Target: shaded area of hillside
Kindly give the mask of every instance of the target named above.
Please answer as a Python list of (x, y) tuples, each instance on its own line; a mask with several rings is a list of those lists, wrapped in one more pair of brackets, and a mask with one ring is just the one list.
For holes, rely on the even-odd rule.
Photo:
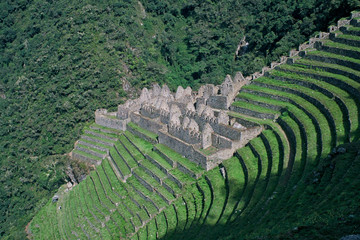
[[(23, 228), (40, 205), (44, 204), (52, 193), (65, 179), (64, 168), (68, 163), (61, 155), (69, 151), (85, 123), (92, 118), (94, 110), (101, 107), (112, 110), (127, 97), (122, 84), (128, 82), (137, 88), (147, 86), (152, 82), (167, 83), (173, 88), (178, 85), (198, 87), (201, 83), (219, 83), (225, 75), (239, 70), (248, 75), (305, 40), (316, 30), (322, 30), (337, 17), (345, 16), (357, 6), (358, 1), (308, 1), (300, 3), (289, 1), (268, 2), (256, 1), (217, 1), (204, 3), (200, 1), (173, 2), (167, 1), (129, 1), (100, 3), (96, 1), (22, 1), (2, 1), (0, 8), (0, 145), (1, 157), (0, 198), (1, 202), (0, 237), (12, 235), (13, 238), (24, 238)], [(250, 44), (246, 54), (233, 58), (237, 45), (245, 34)]]
[(320, 165), (310, 173), (305, 176), (304, 180), (298, 183), (294, 189), (292, 195), (288, 200), (289, 204), (284, 205), (280, 211), (272, 209), (263, 209), (263, 213), (254, 219), (245, 214), (233, 223), (229, 225), (206, 226), (194, 221), (189, 228), (183, 231), (179, 231), (171, 233), (163, 239), (279, 239), (339, 239), (344, 236), (359, 233), (360, 215), (360, 210), (358, 205), (359, 199), (358, 191), (360, 184), (357, 173), (360, 169), (360, 156), (359, 151), (360, 147), (360, 143), (358, 142), (341, 146), (347, 149), (346, 153), (337, 155), (332, 158), (327, 158), (321, 161)]

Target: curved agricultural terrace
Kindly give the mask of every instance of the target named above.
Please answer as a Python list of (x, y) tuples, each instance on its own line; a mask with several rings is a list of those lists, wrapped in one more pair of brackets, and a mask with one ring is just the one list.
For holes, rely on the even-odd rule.
[[(73, 153), (79, 157), (103, 162), (81, 183), (68, 189), (59, 189), (59, 200), (55, 203), (49, 202), (33, 219), (30, 226), (31, 238), (36, 239), (231, 239), (265, 239), (258, 236), (289, 239), (304, 231), (314, 231), (309, 225), (332, 228), (330, 221), (360, 210), (352, 205), (340, 205), (350, 199), (355, 203), (360, 201), (356, 193), (360, 188), (358, 173), (360, 162), (360, 146), (357, 142), (360, 137), (360, 17), (354, 12), (350, 22), (330, 33), (329, 38), (316, 42), (313, 48), (308, 48), (259, 78), (254, 78), (251, 83), (242, 87), (227, 113), (232, 117), (262, 125), (264, 129), (260, 135), (235, 152), (233, 156), (210, 171), (206, 171), (166, 146), (155, 142), (157, 135), (134, 124), (128, 124), (128, 131), (120, 131), (94, 124), (86, 128)], [(352, 219), (347, 221), (359, 221), (359, 216), (353, 215)], [(311, 239), (322, 238), (318, 235), (311, 235)], [(334, 233), (329, 238), (338, 236)], [(355, 229), (349, 229), (350, 234)]]

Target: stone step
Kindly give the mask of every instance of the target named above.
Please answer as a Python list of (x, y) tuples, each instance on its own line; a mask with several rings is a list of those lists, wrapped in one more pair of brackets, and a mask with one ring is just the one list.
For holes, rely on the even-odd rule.
[(129, 169), (128, 171), (130, 174), (126, 174), (125, 170), (123, 174), (123, 172), (120, 164), (122, 163), (118, 161), (117, 161), (115, 156), (116, 155), (111, 152), (113, 151), (110, 151), (109, 156), (109, 162), (111, 165), (114, 171), (118, 178), (122, 180), (122, 181), (126, 181), (127, 177), (131, 176), (131, 174)]
[(90, 147), (91, 148), (93, 148), (99, 150), (103, 152), (107, 152), (108, 154), (109, 150), (109, 146), (108, 146), (95, 142), (84, 139), (80, 139), (78, 142), (78, 144)]
[(298, 61), (297, 60), (297, 64), (302, 64), (300, 65), (307, 67), (305, 68), (317, 69), (331, 73), (345, 76), (351, 79), (360, 83), (360, 72), (352, 69), (335, 64), (321, 62), (317, 61), (313, 61), (308, 59), (302, 59)]
[[(318, 98), (316, 95), (318, 95), (315, 91), (314, 94), (311, 90), (297, 86), (295, 88), (295, 84), (292, 88), (286, 88), (279, 85), (282, 83), (276, 84), (278, 85), (267, 84), (263, 82), (254, 82), (253, 84), (260, 87), (271, 89), (288, 93), (288, 94), (292, 94), (302, 98), (306, 101), (317, 107), (322, 114), (327, 118), (332, 134), (333, 139), (337, 139), (336, 125), (335, 122), (333, 115), (326, 106), (331, 102), (325, 101), (325, 96), (320, 97), (320, 94)], [(332, 144), (336, 144), (336, 141), (332, 143)], [(310, 97), (310, 92), (311, 92), (311, 96)], [(330, 104), (333, 105), (333, 102)]]
[(88, 153), (88, 154), (93, 155), (102, 159), (106, 157), (107, 156), (107, 152), (105, 151), (98, 150), (98, 149), (87, 146), (88, 145), (77, 144), (75, 148), (77, 150)]
[(140, 169), (136, 169), (133, 173), (136, 178), (143, 184), (145, 188), (147, 188), (150, 192), (154, 192), (158, 194), (167, 204), (170, 204), (174, 197), (173, 195), (169, 194), (169, 192), (164, 188), (154, 179), (153, 179), (151, 175), (150, 175), (145, 171), (141, 168)]
[(242, 94), (244, 93), (240, 92), (235, 99), (236, 102), (244, 102), (244, 104), (249, 104), (256, 105), (261, 107), (266, 108), (279, 112), (283, 110), (283, 108), (275, 105), (269, 104), (265, 102), (263, 102), (257, 101), (253, 99), (249, 99), (247, 96), (247, 94)]
[[(320, 91), (325, 94), (330, 98), (334, 99), (338, 105), (343, 115), (343, 122), (345, 129), (346, 139), (349, 140), (350, 132), (355, 132), (358, 128), (358, 122), (350, 120), (358, 118), (358, 112), (360, 112), (360, 98), (359, 91), (355, 88), (360, 87), (358, 83), (350, 79), (346, 79), (346, 77), (332, 74), (328, 73), (317, 72), (314, 70), (295, 67), (283, 70), (289, 72), (296, 74), (300, 80), (293, 80), (298, 84), (302, 85), (306, 85), (312, 89)], [(285, 81), (289, 82), (289, 79), (286, 78)], [(327, 94), (324, 92), (327, 91)]]
[[(230, 110), (236, 112), (237, 112), (253, 117), (261, 119), (268, 119), (275, 120), (278, 116), (279, 115), (270, 109), (265, 108), (254, 105), (249, 104), (245, 104), (241, 102), (235, 102), (231, 105)], [(255, 110), (252, 109), (257, 109)], [(269, 112), (274, 112), (272, 113)]]
[(102, 159), (94, 155), (89, 154), (89, 153), (81, 151), (82, 150), (74, 149), (71, 154), (72, 154), (72, 158), (88, 162), (92, 164), (98, 165), (100, 164)]
[(106, 139), (112, 141), (117, 141), (118, 138), (114, 136), (108, 136), (110, 135), (103, 132), (94, 130), (95, 129), (91, 129), (89, 130), (88, 130), (83, 131), (87, 134), (93, 135), (100, 138)]
[(150, 142), (154, 144), (158, 143), (158, 136), (154, 133), (145, 129), (142, 128), (135, 124), (136, 123), (130, 122), (127, 126), (127, 130), (133, 134), (145, 140), (146, 141)]
[(154, 151), (157, 153), (164, 159), (173, 167), (177, 167), (179, 170), (193, 178), (196, 179), (200, 178), (203, 173), (203, 169), (196, 164), (192, 162), (170, 148), (162, 144), (158, 144), (154, 146)]
[(94, 142), (111, 147), (114, 145), (114, 141), (108, 141), (110, 140), (100, 138), (95, 136), (91, 134), (83, 134), (81, 137), (81, 139), (83, 139)]
[(94, 123), (88, 127), (91, 129), (95, 130), (105, 133), (114, 134), (118, 135), (116, 134), (121, 134), (122, 132), (122, 131), (115, 129), (102, 126), (95, 123)]
[[(267, 102), (276, 105), (280, 105), (287, 108), (291, 112), (298, 112), (302, 113), (310, 119), (315, 128), (316, 135), (318, 140), (316, 144), (319, 148), (320, 153), (323, 146), (323, 138), (328, 137), (326, 136), (331, 136), (330, 132), (329, 127), (325, 118), (315, 107), (310, 104), (304, 103), (304, 101), (294, 97), (291, 98), (283, 97), (287, 95), (285, 93), (272, 90), (267, 93), (265, 88), (264, 90), (257, 89), (257, 91), (249, 89), (243, 89), (247, 92), (260, 101)], [(331, 141), (325, 141), (326, 145), (332, 142)], [(272, 126), (267, 126), (268, 128)]]
[(340, 31), (345, 34), (351, 35), (360, 36), (360, 29), (359, 27), (355, 27), (351, 25), (345, 25), (347, 26), (343, 26), (339, 28)]
[(336, 42), (328, 41), (323, 41), (322, 45), (318, 47), (318, 49), (327, 52), (337, 54), (343, 56), (345, 56), (356, 59), (360, 59), (360, 48), (351, 46), (344, 44)]
[(351, 35), (343, 34), (330, 33), (330, 40), (332, 40), (332, 41), (344, 44), (351, 46), (358, 47), (360, 47), (360, 36)]
[(360, 71), (360, 61), (357, 61), (359, 60), (344, 56), (340, 56), (340, 55), (322, 51), (314, 51), (310, 53), (308, 53), (305, 57), (305, 58), (321, 62), (333, 64), (336, 64), (353, 69), (353, 70)]

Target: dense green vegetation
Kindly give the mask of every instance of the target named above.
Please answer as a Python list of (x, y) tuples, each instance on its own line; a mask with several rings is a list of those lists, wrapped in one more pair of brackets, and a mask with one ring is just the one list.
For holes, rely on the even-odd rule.
[[(240, 71), (246, 75), (258, 70), (308, 38), (314, 31), (325, 30), (328, 25), (358, 7), (358, 1), (352, 0), (264, 1), (157, 1), (62, 1), (17, 0), (0, 2), (0, 128), (0, 213), (0, 238), (24, 238), (24, 226), (66, 178), (64, 170), (69, 164), (76, 168), (80, 166), (70, 162), (63, 154), (69, 152), (84, 126), (93, 116), (93, 111), (99, 107), (113, 109), (127, 97), (131, 97), (138, 88), (148, 86), (151, 82), (166, 83), (173, 89), (178, 85), (197, 87), (203, 83), (220, 83), (225, 75)], [(244, 35), (249, 43), (247, 51), (235, 57), (235, 49)], [(128, 82), (134, 89), (129, 89)]]

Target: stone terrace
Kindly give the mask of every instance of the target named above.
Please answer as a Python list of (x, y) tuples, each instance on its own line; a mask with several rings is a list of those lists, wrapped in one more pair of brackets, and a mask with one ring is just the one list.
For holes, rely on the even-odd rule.
[[(139, 98), (132, 100), (128, 100), (124, 105), (119, 105), (117, 112), (109, 113), (104, 109), (97, 110), (95, 113), (95, 120), (97, 124), (107, 127), (124, 131), (128, 129), (139, 136), (154, 143), (160, 143), (169, 147), (200, 166), (206, 170), (210, 170), (223, 161), (232, 157), (236, 150), (244, 146), (247, 142), (261, 133), (262, 129), (260, 125), (250, 125), (246, 122), (241, 122), (228, 116), (227, 112), (231, 104), (234, 100), (241, 87), (249, 83), (249, 79), (245, 79), (240, 72), (233, 79), (228, 75), (222, 84), (218, 86), (207, 84), (201, 87), (198, 92), (193, 92), (190, 87), (184, 88), (179, 86), (176, 93), (171, 93), (170, 89), (165, 85), (161, 87), (157, 84), (153, 85), (152, 89), (143, 88)], [(157, 138), (148, 137), (151, 133), (156, 134)]]

